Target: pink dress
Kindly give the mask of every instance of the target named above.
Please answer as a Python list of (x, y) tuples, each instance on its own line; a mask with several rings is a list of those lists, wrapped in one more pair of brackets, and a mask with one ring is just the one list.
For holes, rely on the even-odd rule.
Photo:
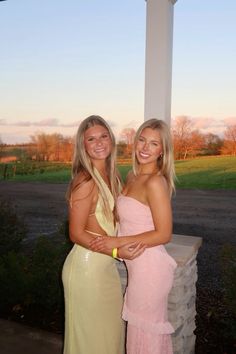
[[(146, 249), (142, 255), (131, 261), (127, 260), (126, 264), (128, 271), (128, 285), (126, 290), (122, 316), (124, 320), (128, 321), (127, 332), (127, 354), (173, 354), (171, 338), (170, 334), (174, 332), (172, 325), (168, 321), (167, 315), (168, 295), (172, 287), (173, 281), (174, 271), (176, 267), (176, 262), (166, 251), (164, 245), (161, 245)], [(134, 235), (155, 229), (150, 208), (137, 200), (131, 197), (120, 195), (118, 199), (117, 205), (120, 222), (118, 236)]]

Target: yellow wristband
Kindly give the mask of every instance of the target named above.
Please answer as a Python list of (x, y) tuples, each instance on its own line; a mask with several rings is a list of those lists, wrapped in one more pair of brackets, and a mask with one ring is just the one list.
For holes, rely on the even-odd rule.
[(112, 251), (112, 256), (113, 258), (117, 258), (117, 254), (118, 252), (117, 248), (113, 248)]

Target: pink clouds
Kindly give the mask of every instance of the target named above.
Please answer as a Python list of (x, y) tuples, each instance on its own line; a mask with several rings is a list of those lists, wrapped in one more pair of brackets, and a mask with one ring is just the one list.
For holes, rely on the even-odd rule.
[(192, 118), (192, 122), (195, 129), (205, 129), (209, 128), (212, 125), (212, 123), (213, 125), (215, 120), (211, 118), (205, 118), (201, 117), (203, 118)]
[(0, 119), (0, 126), (6, 126), (25, 127), (78, 127), (80, 121), (76, 121), (71, 123), (65, 124), (60, 123), (60, 122), (58, 119), (54, 118), (47, 118), (49, 119), (45, 119), (37, 121), (17, 121), (12, 123), (8, 123), (5, 119)]
[(193, 117), (187, 116), (191, 120), (193, 129), (195, 129), (199, 130), (203, 133), (212, 133), (217, 135), (222, 136), (227, 126), (236, 124), (236, 117), (231, 117), (219, 119), (208, 117)]
[(224, 118), (223, 120), (226, 126), (233, 125), (235, 125), (236, 123), (236, 117), (227, 117), (229, 118)]
[(50, 119), (45, 119), (38, 122), (33, 123), (33, 125), (38, 126), (58, 126), (58, 119), (54, 118), (48, 118)]

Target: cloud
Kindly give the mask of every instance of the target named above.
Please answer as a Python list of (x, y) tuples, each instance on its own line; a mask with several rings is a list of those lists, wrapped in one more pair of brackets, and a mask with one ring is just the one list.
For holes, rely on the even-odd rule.
[(117, 123), (113, 121), (109, 120), (106, 120), (108, 124), (111, 128), (116, 128), (117, 127)]
[(227, 126), (231, 125), (235, 125), (236, 123), (236, 117), (227, 117), (229, 118), (224, 118), (223, 120), (225, 125)]
[(8, 125), (12, 125), (22, 127), (23, 126), (24, 127), (28, 127), (32, 125), (33, 124), (29, 121), (21, 121), (17, 122), (17, 124), (13, 123)]
[(49, 119), (45, 119), (38, 122), (32, 123), (32, 125), (37, 126), (46, 126), (53, 127), (58, 126), (58, 119), (54, 118), (47, 118)]
[(227, 126), (227, 125), (236, 124), (236, 118), (232, 117), (230, 118), (226, 118), (218, 119), (210, 117), (195, 117), (187, 116), (187, 118), (191, 119), (192, 124), (192, 128), (195, 129), (199, 130), (203, 133), (211, 133), (215, 134), (219, 136), (222, 136)]
[(137, 129), (140, 124), (141, 126), (142, 121), (141, 123), (135, 120), (132, 120), (128, 122), (122, 127), (125, 128), (132, 128)]
[(80, 119), (79, 121), (71, 122), (73, 123), (64, 124), (60, 124), (61, 127), (78, 127), (80, 125), (81, 121)]
[[(81, 120), (66, 123), (62, 123), (56, 118), (47, 118), (42, 120), (34, 121), (21, 121), (21, 120), (9, 123), (4, 119), (0, 119), (0, 126), (4, 126), (25, 127), (55, 127), (62, 128), (60, 127), (69, 128), (76, 128), (80, 125), (81, 121)], [(134, 120), (132, 120), (123, 125), (122, 124), (122, 128), (134, 128), (136, 129), (140, 124), (141, 123)], [(107, 122), (110, 126), (113, 129), (118, 130), (120, 128), (120, 123), (113, 120), (107, 120)]]
[(70, 123), (66, 124), (60, 123), (60, 121), (56, 118), (47, 118), (49, 119), (45, 119), (38, 121), (18, 121), (11, 123), (6, 123), (8, 122), (4, 119), (0, 119), (0, 126), (5, 126), (24, 127), (78, 127), (81, 121), (77, 121)]
[(211, 118), (207, 118), (202, 117), (198, 118), (191, 118), (192, 122), (193, 125), (195, 129), (206, 129), (215, 124), (215, 119)]
[(219, 119), (207, 117), (194, 117), (196, 118), (191, 118), (192, 120), (193, 126), (195, 129), (199, 129), (202, 133), (210, 133), (215, 134), (221, 137), (226, 127), (223, 119)]

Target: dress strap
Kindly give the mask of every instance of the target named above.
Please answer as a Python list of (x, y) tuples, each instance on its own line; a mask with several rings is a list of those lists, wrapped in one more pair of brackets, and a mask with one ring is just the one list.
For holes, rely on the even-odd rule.
[(93, 235), (98, 236), (106, 236), (104, 235), (90, 231), (90, 230), (85, 229), (85, 231)]

